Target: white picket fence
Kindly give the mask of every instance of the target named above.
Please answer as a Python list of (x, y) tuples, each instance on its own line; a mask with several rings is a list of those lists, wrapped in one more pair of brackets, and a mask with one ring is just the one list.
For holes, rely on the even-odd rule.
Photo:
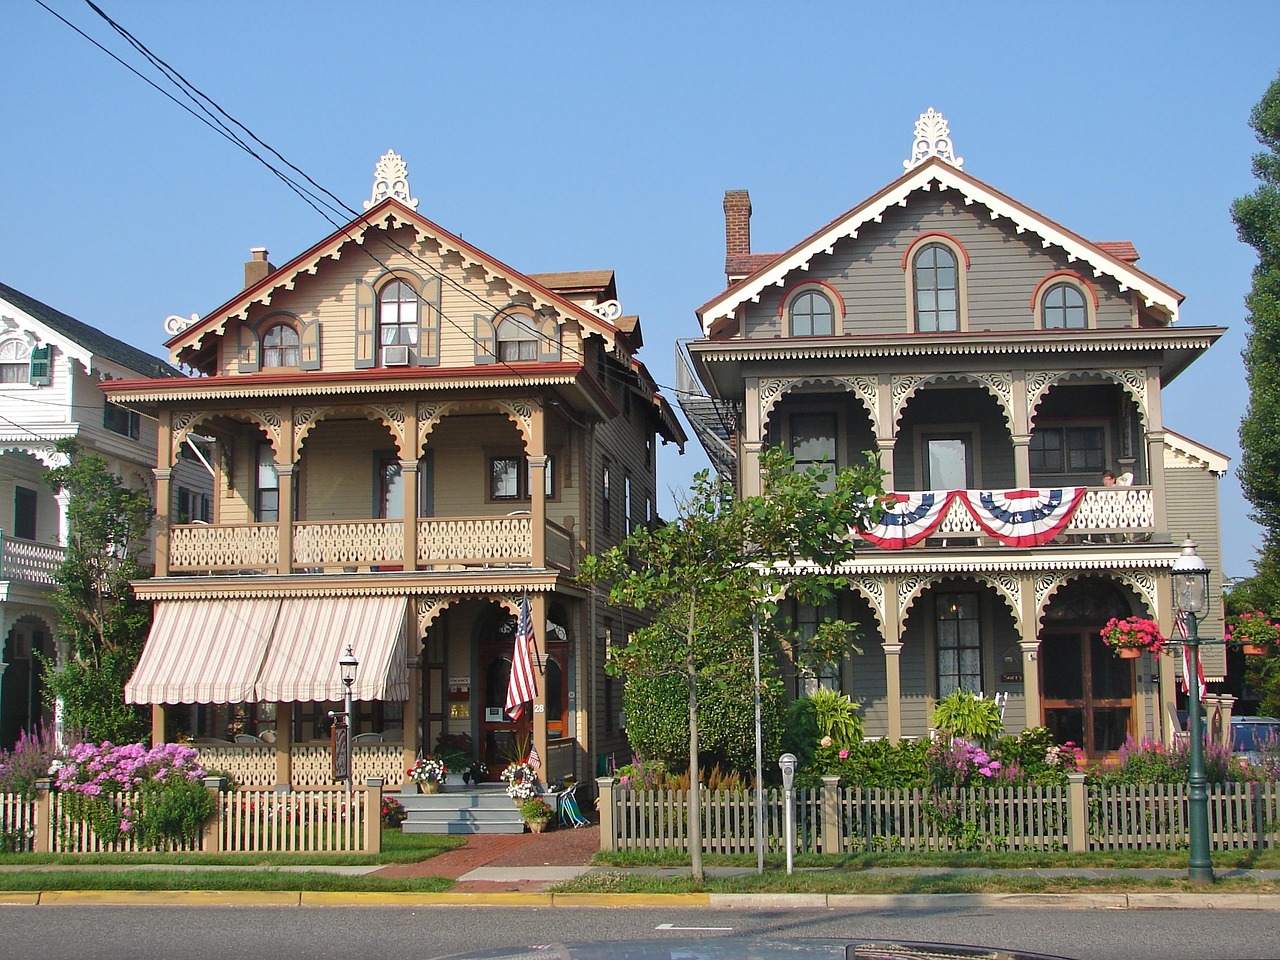
[[(1185, 848), (1189, 841), (1187, 786), (1158, 784), (1106, 786), (1087, 784), (1083, 775), (1071, 775), (1068, 787), (1011, 786), (931, 792), (918, 789), (867, 789), (840, 786), (837, 778), (825, 778), (821, 788), (795, 790), (797, 851), (809, 853), (916, 852), (959, 850), (1165, 850)], [(689, 850), (689, 798), (683, 790), (629, 790), (610, 778), (598, 779), (602, 850)], [(1212, 849), (1265, 849), (1280, 846), (1280, 785), (1272, 782), (1209, 786), (1210, 845)], [(702, 844), (704, 853), (755, 853), (757, 841), (755, 795), (751, 790), (702, 790), (701, 797)], [(765, 791), (761, 835), (767, 850), (782, 850), (784, 794), (779, 788)]]

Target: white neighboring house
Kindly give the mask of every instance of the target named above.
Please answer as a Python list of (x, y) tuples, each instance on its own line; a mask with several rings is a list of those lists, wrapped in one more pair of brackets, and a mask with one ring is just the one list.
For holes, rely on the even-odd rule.
[[(58, 440), (74, 436), (84, 447), (100, 453), (128, 486), (154, 493), (157, 433), (154, 424), (140, 422), (140, 415), (108, 402), (98, 386), (103, 379), (169, 378), (183, 376), (176, 368), (0, 282), (0, 747), (10, 748), (21, 731), (49, 718), (41, 705), (38, 653), (52, 655), (56, 616), (52, 601), (55, 574), (67, 537), (66, 496), (49, 489), (43, 475), (66, 460), (54, 450)], [(197, 462), (180, 464), (174, 484), (175, 509), (199, 520), (207, 510), (211, 487), (208, 472)]]

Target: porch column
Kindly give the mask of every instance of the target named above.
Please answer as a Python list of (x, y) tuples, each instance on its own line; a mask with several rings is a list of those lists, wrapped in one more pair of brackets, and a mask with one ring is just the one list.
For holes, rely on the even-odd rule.
[(403, 729), (403, 743), (402, 768), (406, 770), (410, 768), (416, 759), (419, 748), (418, 734), (420, 729), (417, 720), (421, 695), (422, 674), (420, 657), (409, 657), (407, 661), (408, 671), (408, 698), (404, 706)]
[(886, 685), (886, 697), (888, 708), (889, 738), (892, 743), (897, 743), (901, 740), (902, 732), (901, 697), (901, 677), (900, 656), (903, 646), (901, 642), (881, 644), (885, 655)]
[(747, 497), (758, 495), (761, 490), (760, 465), (760, 455), (763, 444), (763, 426), (760, 407), (759, 378), (747, 377), (744, 384), (743, 437), (741, 463), (739, 467), (740, 496)]
[(545, 784), (549, 760), (547, 749), (546, 681), (547, 639), (546, 633), (547, 611), (547, 595), (541, 591), (530, 595), (530, 609), (534, 632), (538, 642), (539, 654), (538, 658), (539, 674), (536, 696), (532, 705), (532, 733), (533, 743), (542, 762), (542, 766), (537, 773)]
[(403, 570), (417, 570), (417, 522), (418, 510), (419, 462), (415, 460), (400, 460), (403, 495)]
[(278, 574), (288, 574), (292, 572), (292, 536), (294, 489), (294, 476), (295, 464), (291, 463), (277, 465), (279, 508), (278, 520), (279, 538)]
[(164, 704), (156, 703), (151, 705), (151, 737), (153, 746), (161, 744), (166, 742), (166, 710)]
[(1029, 488), (1031, 484), (1029, 457), (1029, 449), (1031, 438), (1029, 434), (1019, 434), (1012, 437), (1015, 472), (1015, 485), (1020, 488)]
[(1153, 511), (1153, 531), (1157, 533), (1163, 532), (1168, 534), (1175, 545), (1179, 543), (1190, 532), (1169, 530), (1164, 469), (1165, 432), (1161, 431), (1149, 431), (1146, 435), (1146, 453), (1148, 478), (1151, 488)]
[(172, 467), (154, 468), (156, 483), (156, 502), (154, 568), (156, 577), (167, 577), (170, 553), (169, 540)]
[(895, 486), (894, 471), (894, 451), (896, 444), (896, 437), (877, 437), (877, 444), (879, 459), (879, 465), (885, 472), (883, 480), (883, 486), (886, 491), (893, 491)]
[[(1181, 647), (1170, 647), (1154, 657), (1158, 674), (1158, 704), (1155, 708), (1158, 712), (1158, 726), (1162, 733), (1162, 743), (1172, 745), (1175, 741), (1175, 732), (1182, 732), (1179, 725), (1175, 727), (1177, 715), (1177, 674), (1181, 660)], [(1175, 613), (1171, 581), (1167, 575), (1156, 579), (1156, 611), (1162, 635), (1176, 638)]]
[(293, 703), (276, 703), (276, 784), (280, 786), (291, 786), (291, 775)]
[[(532, 566), (540, 568), (546, 567), (546, 493), (545, 489), (547, 464), (545, 426), (545, 412), (541, 404), (534, 404), (530, 416), (531, 437), (527, 455), (529, 476), (531, 528), (532, 538)], [(540, 636), (545, 628), (545, 604), (542, 615), (534, 620)], [(626, 510), (628, 505), (624, 503), (621, 509)]]
[(1027, 727), (1040, 726), (1042, 709), (1038, 665), (1039, 638), (1038, 633), (1038, 614), (1034, 579), (1024, 577), (1020, 579), (1019, 644), (1022, 653), (1023, 691), (1025, 707), (1025, 723)]
[[(165, 411), (159, 418), (156, 458), (155, 523), (154, 568), (156, 577), (167, 577), (170, 558), (170, 529), (172, 502), (171, 487), (173, 456), (171, 413)], [(65, 515), (60, 520), (60, 529), (65, 530)]]

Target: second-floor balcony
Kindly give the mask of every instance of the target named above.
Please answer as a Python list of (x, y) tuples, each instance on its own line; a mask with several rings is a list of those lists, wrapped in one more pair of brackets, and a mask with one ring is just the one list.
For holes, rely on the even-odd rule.
[(1107, 487), (1003, 491), (965, 490), (899, 494), (898, 514), (867, 533), (866, 539), (885, 549), (915, 549), (945, 547), (988, 547), (995, 548), (1108, 544), (1147, 542), (1157, 535), (1154, 495), (1150, 486), (1111, 486)]
[[(415, 569), (426, 570), (543, 565), (571, 573), (576, 569), (576, 547), (573, 532), (549, 520), (545, 526), (545, 560), (535, 557), (533, 521), (529, 515), (494, 517), (421, 518), (417, 522)], [(292, 557), (288, 568), (294, 573), (364, 572), (371, 570), (406, 569), (404, 521), (371, 519), (367, 520), (296, 521), (291, 524)], [(275, 572), (281, 570), (281, 526), (273, 522), (222, 525), (186, 524), (171, 526), (169, 534), (169, 570), (174, 573), (223, 572)]]
[(51, 587), (56, 585), (56, 574), (64, 559), (65, 551), (63, 547), (10, 536), (0, 533), (0, 581), (31, 584)]

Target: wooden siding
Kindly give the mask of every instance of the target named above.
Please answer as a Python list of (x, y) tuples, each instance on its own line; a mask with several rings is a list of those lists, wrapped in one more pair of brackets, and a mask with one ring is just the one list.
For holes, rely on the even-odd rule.
[[(1197, 466), (1172, 467), (1165, 465), (1165, 477), (1167, 512), (1172, 542), (1178, 546), (1188, 534), (1197, 542), (1197, 552), (1211, 570), (1210, 596), (1211, 600), (1207, 618), (1200, 626), (1200, 635), (1205, 638), (1221, 638), (1223, 634), (1222, 606), (1220, 602), (1223, 572), (1219, 525), (1219, 480), (1207, 470)], [(1220, 677), (1225, 675), (1226, 666), (1225, 649), (1220, 646), (1205, 646), (1200, 649), (1206, 677)]]
[[(1132, 327), (1132, 305), (1111, 277), (1094, 277), (1055, 248), (1045, 249), (1029, 232), (1021, 235), (1004, 220), (993, 222), (983, 212), (965, 206), (955, 190), (913, 194), (906, 208), (890, 207), (880, 224), (868, 223), (860, 229), (858, 238), (839, 241), (831, 257), (817, 257), (806, 272), (796, 271), (787, 284), (820, 280), (830, 284), (844, 300), (846, 312), (842, 333), (860, 336), (881, 336), (911, 332), (914, 320), (906, 295), (902, 256), (918, 236), (935, 231), (948, 234), (966, 247), (971, 263), (967, 275), (968, 329), (996, 332), (1023, 330), (1040, 326), (1031, 306), (1031, 297), (1042, 279), (1062, 269), (1083, 274), (1098, 295), (1097, 326), (1101, 328)], [(788, 335), (778, 309), (788, 290), (771, 286), (749, 310), (744, 327), (747, 338), (770, 338)]]

